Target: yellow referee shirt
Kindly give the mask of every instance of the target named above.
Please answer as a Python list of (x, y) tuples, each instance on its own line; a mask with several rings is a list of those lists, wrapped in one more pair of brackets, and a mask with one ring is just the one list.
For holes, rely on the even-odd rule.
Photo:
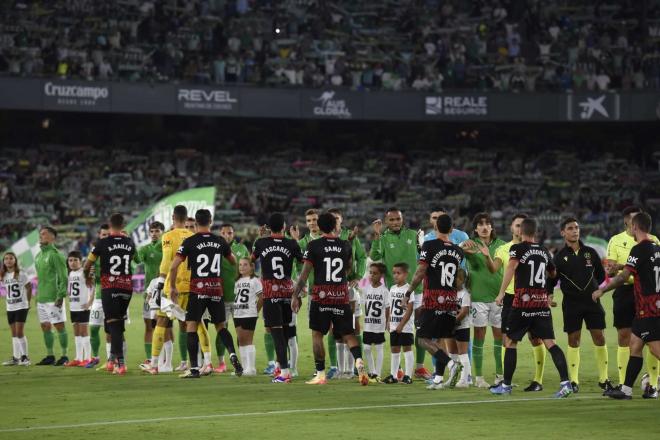
[[(170, 288), (170, 268), (176, 254), (183, 241), (194, 233), (184, 228), (176, 228), (167, 232), (162, 235), (162, 257), (159, 272), (166, 275), (166, 279), (164, 287), (164, 293), (169, 296)], [(187, 293), (190, 287), (191, 274), (187, 264), (185, 263), (178, 266), (177, 273), (176, 285), (178, 292)]]
[[(499, 258), (502, 262), (502, 266), (505, 273), (509, 260), (509, 255), (510, 249), (514, 243), (514, 241), (511, 241), (497, 248), (495, 252), (495, 258)], [(506, 288), (505, 293), (513, 295), (515, 292), (515, 274), (510, 283)]]
[[(614, 261), (618, 264), (625, 265), (631, 250), (633, 246), (637, 244), (634, 238), (624, 231), (612, 237), (608, 243), (606, 259)], [(660, 244), (657, 237), (653, 235), (649, 235), (656, 244)], [(633, 284), (633, 277), (631, 276), (626, 282), (626, 284)]]

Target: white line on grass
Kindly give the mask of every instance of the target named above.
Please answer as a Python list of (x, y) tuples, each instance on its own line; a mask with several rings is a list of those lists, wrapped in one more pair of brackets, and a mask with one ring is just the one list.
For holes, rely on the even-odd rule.
[[(564, 400), (551, 397), (540, 397), (538, 398), (503, 399), (492, 400), (445, 401), (435, 402), (395, 404), (321, 408), (315, 408), (295, 409), (254, 412), (215, 414), (165, 417), (142, 419), (116, 420), (63, 425), (51, 425), (15, 428), (6, 428), (0, 429), (0, 433), (79, 428), (94, 427), (112, 425), (145, 424), (176, 421), (252, 416), (262, 416), (305, 413), (349, 411), (379, 409), (388, 409), (414, 407), (424, 407), (478, 404), (509, 403), (543, 401), (557, 401)], [(569, 400), (589, 400), (601, 398), (598, 396), (574, 397)]]

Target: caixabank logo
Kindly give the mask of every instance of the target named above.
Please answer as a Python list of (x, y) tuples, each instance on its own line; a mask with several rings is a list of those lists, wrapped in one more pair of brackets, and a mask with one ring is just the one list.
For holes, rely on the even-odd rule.
[(446, 95), (444, 96), (429, 96), (425, 97), (425, 115), (430, 116), (458, 117), (471, 116), (488, 116), (488, 96), (466, 96)]

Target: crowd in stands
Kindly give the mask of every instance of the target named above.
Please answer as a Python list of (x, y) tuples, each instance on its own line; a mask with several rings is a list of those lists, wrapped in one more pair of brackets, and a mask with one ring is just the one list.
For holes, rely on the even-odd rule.
[(471, 89), (513, 91), (553, 91), (660, 89), (660, 0), (334, 0), (129, 0), (107, 1), (83, 0), (0, 1), (0, 73), (18, 77), (46, 76), (67, 79), (129, 81), (178, 81), (205, 84), (243, 84), (284, 87), (347, 87), (358, 90), (426, 90)]
[(292, 220), (304, 226), (304, 211), (311, 207), (342, 209), (347, 226), (360, 225), (362, 238), (368, 243), (371, 236), (370, 222), (383, 217), (386, 207), (395, 206), (402, 210), (406, 224), (413, 228), (428, 228), (428, 210), (436, 206), (444, 207), (454, 217), (456, 226), (471, 233), (470, 219), (476, 212), (484, 210), (493, 213), (498, 234), (509, 237), (508, 220), (514, 212), (527, 212), (540, 219), (548, 238), (558, 236), (557, 225), (563, 216), (573, 214), (580, 218), (585, 232), (607, 239), (622, 229), (621, 208), (634, 203), (644, 205), (654, 216), (660, 212), (660, 170), (656, 163), (646, 169), (610, 153), (589, 157), (575, 151), (553, 150), (531, 154), (514, 154), (513, 150), (481, 149), (467, 147), (438, 150), (412, 150), (402, 153), (367, 154), (366, 150), (316, 151), (312, 154), (292, 145), (279, 145), (266, 154), (236, 153), (219, 155), (192, 149), (139, 151), (128, 146), (114, 149), (112, 155), (100, 148), (45, 145), (31, 149), (3, 147), (0, 159), (0, 210), (0, 250), (39, 225), (53, 224), (60, 230), (62, 239), (85, 252), (93, 238), (96, 226), (113, 212), (119, 210), (131, 219), (163, 196), (191, 187), (215, 185), (217, 189), (215, 223), (235, 223), (238, 234), (250, 241), (270, 211), (286, 212)]

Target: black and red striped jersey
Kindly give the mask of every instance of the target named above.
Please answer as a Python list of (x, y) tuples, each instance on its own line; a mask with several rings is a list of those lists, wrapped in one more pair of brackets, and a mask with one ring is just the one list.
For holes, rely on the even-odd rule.
[(293, 284), (291, 280), (294, 262), (297, 261), (302, 261), (302, 253), (299, 245), (295, 240), (279, 235), (272, 235), (269, 237), (264, 237), (257, 240), (253, 246), (252, 261), (260, 260), (261, 273), (263, 293), (263, 298), (290, 298), (293, 292)]
[(102, 292), (125, 293), (133, 293), (131, 262), (136, 254), (136, 248), (132, 239), (123, 235), (111, 235), (107, 237), (99, 240), (91, 251), (92, 261), (100, 260), (100, 279)]
[(419, 263), (426, 265), (426, 272), (424, 278), (424, 284), (422, 300), (422, 308), (427, 309), (442, 310), (456, 313), (460, 308), (457, 296), (457, 275), (464, 257), (464, 252), (458, 245), (438, 239), (425, 241), (419, 255)]
[(555, 268), (551, 254), (545, 247), (537, 243), (527, 242), (521, 242), (511, 246), (509, 253), (509, 261), (518, 260), (518, 265), (515, 271), (515, 279), (514, 288), (515, 294), (512, 306), (515, 308), (545, 308), (549, 307), (547, 285), (547, 272), (554, 272)]
[(228, 258), (231, 254), (231, 248), (224, 238), (209, 232), (197, 233), (185, 239), (177, 251), (177, 255), (185, 260), (191, 273), (189, 293), (210, 296), (223, 296), (221, 265), (222, 256)]
[(640, 319), (652, 317), (660, 317), (660, 246), (648, 240), (644, 240), (634, 246), (631, 250), (625, 266), (633, 274), (634, 282), (634, 293), (636, 313), (636, 318)]
[(349, 242), (336, 237), (324, 235), (320, 238), (309, 242), (303, 257), (303, 261), (311, 263), (314, 271), (314, 283), (312, 287), (312, 299), (321, 303), (347, 304), (349, 302), (347, 277), (348, 271), (351, 267), (352, 249)]

